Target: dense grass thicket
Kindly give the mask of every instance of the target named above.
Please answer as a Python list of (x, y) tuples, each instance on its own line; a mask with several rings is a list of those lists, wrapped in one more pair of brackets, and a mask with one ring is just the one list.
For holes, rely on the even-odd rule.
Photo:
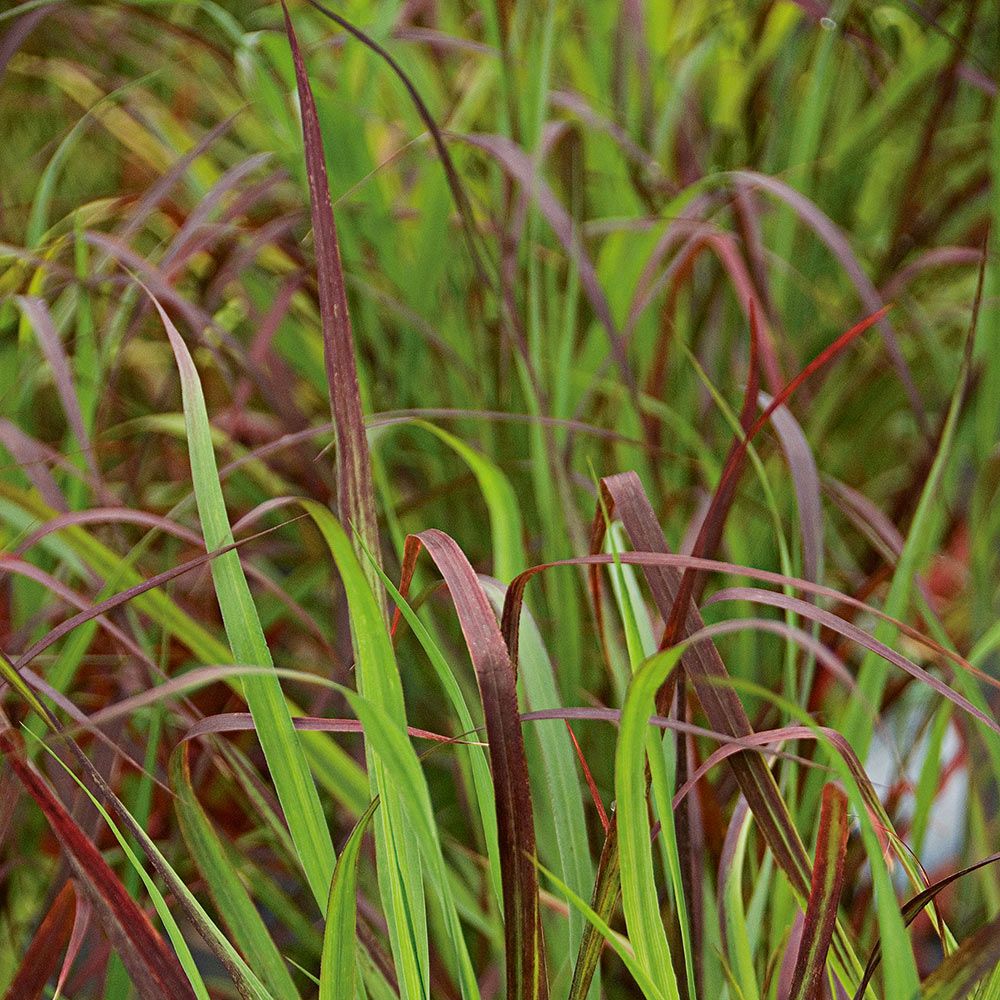
[(30, 998), (329, 1000), (743, 1000), (1000, 998), (1000, 6), (988, 0), (533, 0), (355, 0), (329, 8), (302, 0), (6, 0), (0, 21), (0, 996)]

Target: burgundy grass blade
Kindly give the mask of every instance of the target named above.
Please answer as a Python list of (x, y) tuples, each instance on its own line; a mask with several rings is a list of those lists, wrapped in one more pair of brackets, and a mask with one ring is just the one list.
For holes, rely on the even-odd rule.
[[(823, 597), (850, 607), (890, 624), (904, 635), (946, 661), (974, 676), (983, 683), (1000, 690), (1000, 681), (972, 664), (959, 654), (943, 646), (911, 625), (886, 613), (880, 609), (848, 594), (807, 580), (750, 566), (678, 553), (674, 554), (655, 551), (625, 551), (618, 554), (618, 561), (624, 564), (644, 567), (671, 567), (678, 570), (693, 569), (703, 572), (740, 576), (782, 587), (788, 587), (816, 597)], [(613, 565), (616, 557), (607, 553), (558, 560), (533, 566), (519, 574), (509, 585), (504, 611), (503, 630), (516, 665), (518, 622), (527, 585), (533, 577), (547, 570), (562, 567), (596, 567)]]
[(823, 790), (815, 862), (812, 874), (811, 888), (788, 1000), (820, 1000), (827, 955), (835, 928), (840, 897), (843, 891), (846, 851), (849, 828), (848, 801), (843, 791), (833, 784), (826, 784)]
[[(539, 890), (535, 863), (536, 845), (530, 786), (517, 698), (516, 681), (510, 655), (482, 583), (453, 538), (435, 528), (406, 539), (399, 591), (406, 597), (421, 547), (427, 549), (449, 589), (475, 672), (482, 700), (495, 790), (503, 892), (507, 995), (512, 1000), (547, 1000), (548, 990), (539, 907)], [(393, 620), (394, 633), (401, 618), (398, 609)]]
[[(336, 464), (339, 517), (345, 525), (351, 524), (367, 550), (380, 562), (380, 550), (370, 458), (360, 397), (353, 336), (317, 110), (303, 59), (286, 5), (282, 0), (286, 32), (291, 49), (300, 104), (317, 265), (317, 275), (326, 371), (336, 438)], [(355, 540), (356, 550), (383, 611), (387, 615), (385, 592), (361, 547)]]
[[(1000, 851), (980, 860), (933, 883), (905, 903), (902, 909), (902, 914), (905, 925), (910, 925), (916, 918), (935, 898), (943, 890), (956, 881), (984, 867), (1000, 862)], [(866, 965), (864, 975), (855, 994), (855, 1000), (861, 1000), (870, 981), (882, 957), (880, 942), (876, 944)]]
[(53, 378), (67, 422), (75, 437), (92, 476), (98, 480), (99, 475), (91, 446), (90, 437), (85, 427), (68, 358), (65, 353), (62, 342), (45, 301), (37, 296), (17, 296), (18, 303), (34, 329)]
[(912, 374), (906, 361), (891, 323), (885, 318), (881, 299), (874, 285), (857, 260), (846, 237), (836, 224), (811, 201), (779, 178), (752, 171), (736, 171), (731, 175), (737, 182), (766, 191), (786, 203), (828, 248), (855, 287), (864, 308), (873, 313), (878, 312), (878, 327), (887, 351), (906, 394), (918, 423), (923, 431), (927, 430), (926, 410)]
[(814, 621), (842, 635), (907, 673), (1000, 735), (1000, 724), (941, 680), (911, 661), (854, 624), (800, 599), (781, 593), (748, 587), (734, 587), (715, 593), (708, 603), (712, 604), (728, 600), (754, 602), (792, 611)]
[(604, 831), (607, 835), (610, 824), (601, 796), (588, 764), (569, 721), (565, 719), (565, 724), (579, 762)]
[[(823, 519), (819, 473), (811, 447), (800, 425), (787, 407), (779, 407), (771, 414), (771, 421), (776, 433), (790, 471), (796, 499), (802, 544), (802, 560), (803, 576), (813, 582), (819, 582), (823, 575)], [(760, 404), (765, 408), (770, 405), (771, 397), (764, 393), (760, 393)]]
[[(778, 392), (757, 419), (745, 430), (744, 437), (733, 445), (728, 456), (718, 485), (692, 551), (694, 556), (713, 556), (720, 541), (724, 526), (746, 458), (749, 445), (778, 408), (785, 404), (801, 385), (840, 354), (854, 340), (882, 318), (889, 309), (885, 306), (849, 329), (821, 352)], [(685, 571), (682, 577), (677, 599), (669, 613), (661, 609), (667, 623), (660, 648), (669, 648), (680, 636), (688, 600), (697, 598), (701, 578), (695, 571)], [(756, 319), (751, 324), (752, 332)]]
[(67, 880), (55, 898), (35, 932), (27, 948), (4, 996), (4, 1000), (39, 1000), (44, 995), (45, 987), (58, 968), (60, 958), (72, 935), (74, 906), (79, 904), (72, 881)]
[(93, 908), (87, 896), (77, 895), (76, 902), (76, 910), (71, 934), (56, 986), (56, 995), (61, 996), (65, 984), (73, 965), (76, 961), (90, 925)]
[[(207, 717), (197, 722), (181, 737), (181, 741), (187, 741), (211, 734), (251, 731), (256, 729), (251, 713), (225, 713)], [(332, 732), (341, 733), (363, 733), (363, 725), (359, 720), (347, 718), (331, 718), (307, 716), (297, 716), (292, 719), (294, 727), (300, 731)], [(451, 743), (467, 745), (471, 741), (446, 736), (419, 728), (406, 726), (409, 736), (441, 743)]]
[(147, 579), (107, 599), (96, 604), (61, 623), (23, 652), (16, 660), (16, 667), (20, 669), (78, 626), (129, 602), (143, 593), (153, 590), (190, 571), (205, 565), (213, 559), (252, 540), (274, 531), (276, 527), (267, 529), (232, 544), (194, 558)]
[(90, 895), (97, 915), (110, 941), (122, 960), (140, 997), (150, 1000), (195, 1000), (195, 993), (177, 959), (96, 848), (42, 778), (21, 756), (21, 750), (9, 731), (0, 735), (0, 749), (27, 791), (38, 805), (69, 862)]
[[(809, 864), (807, 855), (771, 772), (757, 755), (738, 754), (730, 758), (730, 765), (777, 863), (788, 876), (794, 888), (804, 896), (808, 893)], [(681, 661), (685, 674), (692, 682), (712, 728), (731, 737), (740, 738), (751, 735), (753, 730), (739, 697), (728, 683), (729, 674), (713, 642), (696, 644), (682, 654)], [(618, 514), (634, 551), (667, 553), (666, 542), (652, 507), (638, 478), (633, 472), (602, 479), (610, 516)], [(650, 566), (643, 568), (658, 611), (667, 623), (675, 622), (671, 641), (675, 642), (703, 628), (703, 621), (688, 592), (684, 595), (684, 580), (693, 574), (687, 569), (683, 574), (666, 566)], [(669, 702), (665, 693), (661, 692), (657, 704), (658, 715), (666, 715)]]

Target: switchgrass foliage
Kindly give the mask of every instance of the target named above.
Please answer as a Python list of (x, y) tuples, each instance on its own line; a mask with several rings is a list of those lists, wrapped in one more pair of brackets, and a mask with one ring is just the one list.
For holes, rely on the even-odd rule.
[(444, 3), (28, 0), (0, 10), (0, 720), (0, 990), (9, 998), (410, 1000), (1000, 998), (1000, 725), (997, 721), (1000, 373), (1000, 20), (996, 4), (764, 0), (740, 4), (558, 0)]

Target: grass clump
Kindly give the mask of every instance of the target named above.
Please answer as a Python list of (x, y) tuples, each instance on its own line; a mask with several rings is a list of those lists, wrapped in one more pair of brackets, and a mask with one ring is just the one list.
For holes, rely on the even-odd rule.
[(576, 0), (499, 4), (30, 2), (0, 11), (0, 118), (5, 136), (0, 234), (0, 655), (4, 821), (0, 826), (0, 987), (7, 997), (538, 1000), (1000, 996), (998, 601), (997, 439), (1000, 428), (997, 10), (987, 4), (605, 4)]

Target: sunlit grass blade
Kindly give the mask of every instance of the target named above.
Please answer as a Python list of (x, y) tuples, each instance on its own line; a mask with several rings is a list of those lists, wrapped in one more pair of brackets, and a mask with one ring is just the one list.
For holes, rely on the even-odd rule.
[(346, 532), (328, 510), (311, 500), (302, 505), (310, 513), (330, 550), (346, 590), (354, 629), (358, 693), (345, 692), (365, 728), (372, 788), (381, 803), (375, 822), (379, 883), (404, 996), (425, 996), (430, 982), (429, 956), (422, 876), (422, 868), (436, 881), (455, 969), (464, 999), (475, 1000), (479, 992), (446, 874), (442, 850), (425, 779), (405, 730), (406, 711), (397, 663), (384, 618)]
[(622, 906), (629, 935), (635, 949), (637, 961), (657, 985), (658, 991), (669, 1000), (679, 998), (678, 986), (659, 908), (659, 899), (654, 880), (651, 852), (645, 757), (661, 753), (660, 743), (647, 727), (647, 720), (654, 712), (655, 696), (669, 673), (680, 659), (680, 648), (657, 655), (635, 672), (630, 684), (622, 714), (615, 759), (616, 810), (620, 864)]
[[(277, 677), (249, 676), (242, 681), (248, 705), (254, 717), (261, 745), (309, 886), (319, 906), (325, 908), (334, 865), (334, 849), (319, 797)], [(153, 299), (171, 344), (181, 378), (191, 469), (206, 548), (210, 551), (234, 542), (221, 488), (201, 383), (186, 345), (157, 299)], [(239, 663), (251, 665), (272, 665), (272, 660), (238, 555), (233, 550), (213, 560), (211, 566), (217, 595), (233, 657)]]

